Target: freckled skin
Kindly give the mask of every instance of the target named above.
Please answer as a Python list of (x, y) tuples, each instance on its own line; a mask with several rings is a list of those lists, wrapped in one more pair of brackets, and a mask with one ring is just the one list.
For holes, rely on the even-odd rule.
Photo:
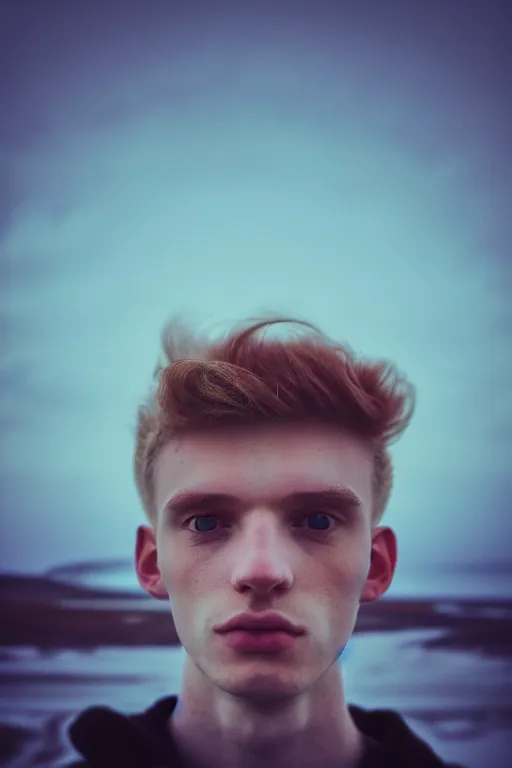
[[(281, 740), (299, 729), (326, 730), (326, 750), (339, 721), (347, 733), (350, 729), (337, 662), (353, 631), (360, 602), (376, 599), (389, 587), (397, 560), (394, 533), (387, 527), (372, 528), (372, 453), (362, 441), (335, 428), (299, 425), (235, 429), (187, 435), (168, 444), (159, 457), (155, 472), (156, 515), (154, 530), (149, 526), (139, 527), (136, 558), (139, 581), (155, 597), (172, 599), (173, 620), (187, 654), (183, 682), (185, 709), (195, 712), (196, 720), (217, 709), (218, 722), (204, 727), (229, 729), (239, 706), (243, 706), (248, 739), (265, 739), (266, 726), (255, 716), (253, 729), (246, 708), (255, 712), (263, 703), (268, 714), (276, 707), (281, 712)], [(212, 629), (237, 614), (249, 610), (276, 610), (307, 630), (305, 635), (297, 639), (291, 649), (276, 655), (251, 655), (236, 653), (225, 645)], [(230, 494), (239, 500), (229, 514), (205, 513), (221, 519), (202, 539), (193, 521), (181, 520), (163, 509), (171, 497), (184, 490)], [(291, 515), (280, 500), (293, 493), (321, 490), (330, 487), (343, 487), (353, 492), (362, 502), (359, 511), (347, 515), (344, 509), (305, 509)], [(327, 514), (336, 520), (327, 533), (304, 519), (314, 514)]]

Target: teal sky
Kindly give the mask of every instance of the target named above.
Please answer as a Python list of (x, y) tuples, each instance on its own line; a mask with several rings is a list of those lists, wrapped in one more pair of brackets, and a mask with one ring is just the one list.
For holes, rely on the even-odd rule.
[(385, 521), (397, 528), (403, 562), (483, 562), (509, 559), (512, 425), (511, 389), (510, 150), (502, 25), (492, 3), (472, 20), (450, 12), (440, 30), (423, 4), (406, 16), (400, 10), (342, 13), (334, 3), (280, 17), (261, 6), (257, 12), (171, 10), (177, 6), (156, 2), (150, 15), (141, 8), (114, 13), (114, 4), (74, 14), (51, 2), (22, 21), (14, 5), (6, 6), (4, 31), (9, 35), (8, 118), (1, 128), (0, 358), (0, 556), (3, 569), (34, 571), (62, 562), (131, 555), (135, 526), (142, 518), (131, 474), (135, 410), (148, 385), (164, 320), (176, 311), (223, 328), (243, 317), (269, 311), (287, 312), (311, 321), (363, 354), (392, 359), (418, 387), (418, 407), (409, 431), (395, 449), (396, 486)]

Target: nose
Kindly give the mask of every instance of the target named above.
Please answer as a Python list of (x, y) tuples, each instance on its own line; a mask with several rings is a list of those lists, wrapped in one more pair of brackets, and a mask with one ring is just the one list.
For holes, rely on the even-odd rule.
[(284, 591), (290, 588), (293, 582), (293, 572), (290, 551), (278, 530), (274, 521), (264, 516), (260, 516), (249, 524), (237, 543), (231, 578), (233, 586), (239, 591), (244, 592), (249, 591), (259, 595), (264, 595), (274, 591)]

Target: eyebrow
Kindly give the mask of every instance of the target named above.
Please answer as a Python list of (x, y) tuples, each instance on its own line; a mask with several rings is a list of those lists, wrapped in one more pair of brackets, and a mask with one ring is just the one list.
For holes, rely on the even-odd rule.
[[(163, 511), (174, 515), (180, 516), (192, 511), (197, 512), (210, 511), (221, 507), (233, 509), (237, 507), (246, 505), (241, 499), (231, 494), (182, 490), (169, 499), (164, 506)], [(309, 491), (296, 492), (283, 497), (277, 501), (279, 506), (294, 507), (306, 504), (340, 506), (356, 509), (362, 508), (363, 504), (357, 495), (350, 489), (343, 487), (329, 487), (324, 489)]]

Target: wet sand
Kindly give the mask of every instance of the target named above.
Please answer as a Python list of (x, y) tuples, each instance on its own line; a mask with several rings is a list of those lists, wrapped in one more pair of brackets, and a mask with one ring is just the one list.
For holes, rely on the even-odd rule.
[[(65, 585), (46, 578), (0, 575), (0, 766), (32, 768), (57, 768), (69, 749), (65, 733), (70, 720), (82, 707), (103, 703), (129, 712), (144, 708), (161, 695), (178, 691), (183, 651), (178, 640), (167, 603), (152, 600), (143, 593), (126, 594)], [(472, 768), (508, 768), (507, 746), (512, 724), (512, 600), (450, 599), (383, 599), (361, 607), (355, 631), (354, 649), (345, 663), (344, 677), (349, 700), (362, 706), (397, 709), (444, 758)]]
[[(44, 650), (58, 650), (64, 648), (88, 649), (103, 646), (141, 647), (179, 645), (168, 604), (153, 600), (142, 593), (125, 594), (60, 584), (44, 578), (0, 575), (0, 646), (29, 646)], [(443, 629), (442, 635), (427, 641), (425, 647), (465, 650), (484, 655), (508, 656), (512, 655), (512, 600), (450, 599), (400, 599), (383, 597), (379, 601), (361, 606), (354, 633), (397, 632), (414, 629)]]

